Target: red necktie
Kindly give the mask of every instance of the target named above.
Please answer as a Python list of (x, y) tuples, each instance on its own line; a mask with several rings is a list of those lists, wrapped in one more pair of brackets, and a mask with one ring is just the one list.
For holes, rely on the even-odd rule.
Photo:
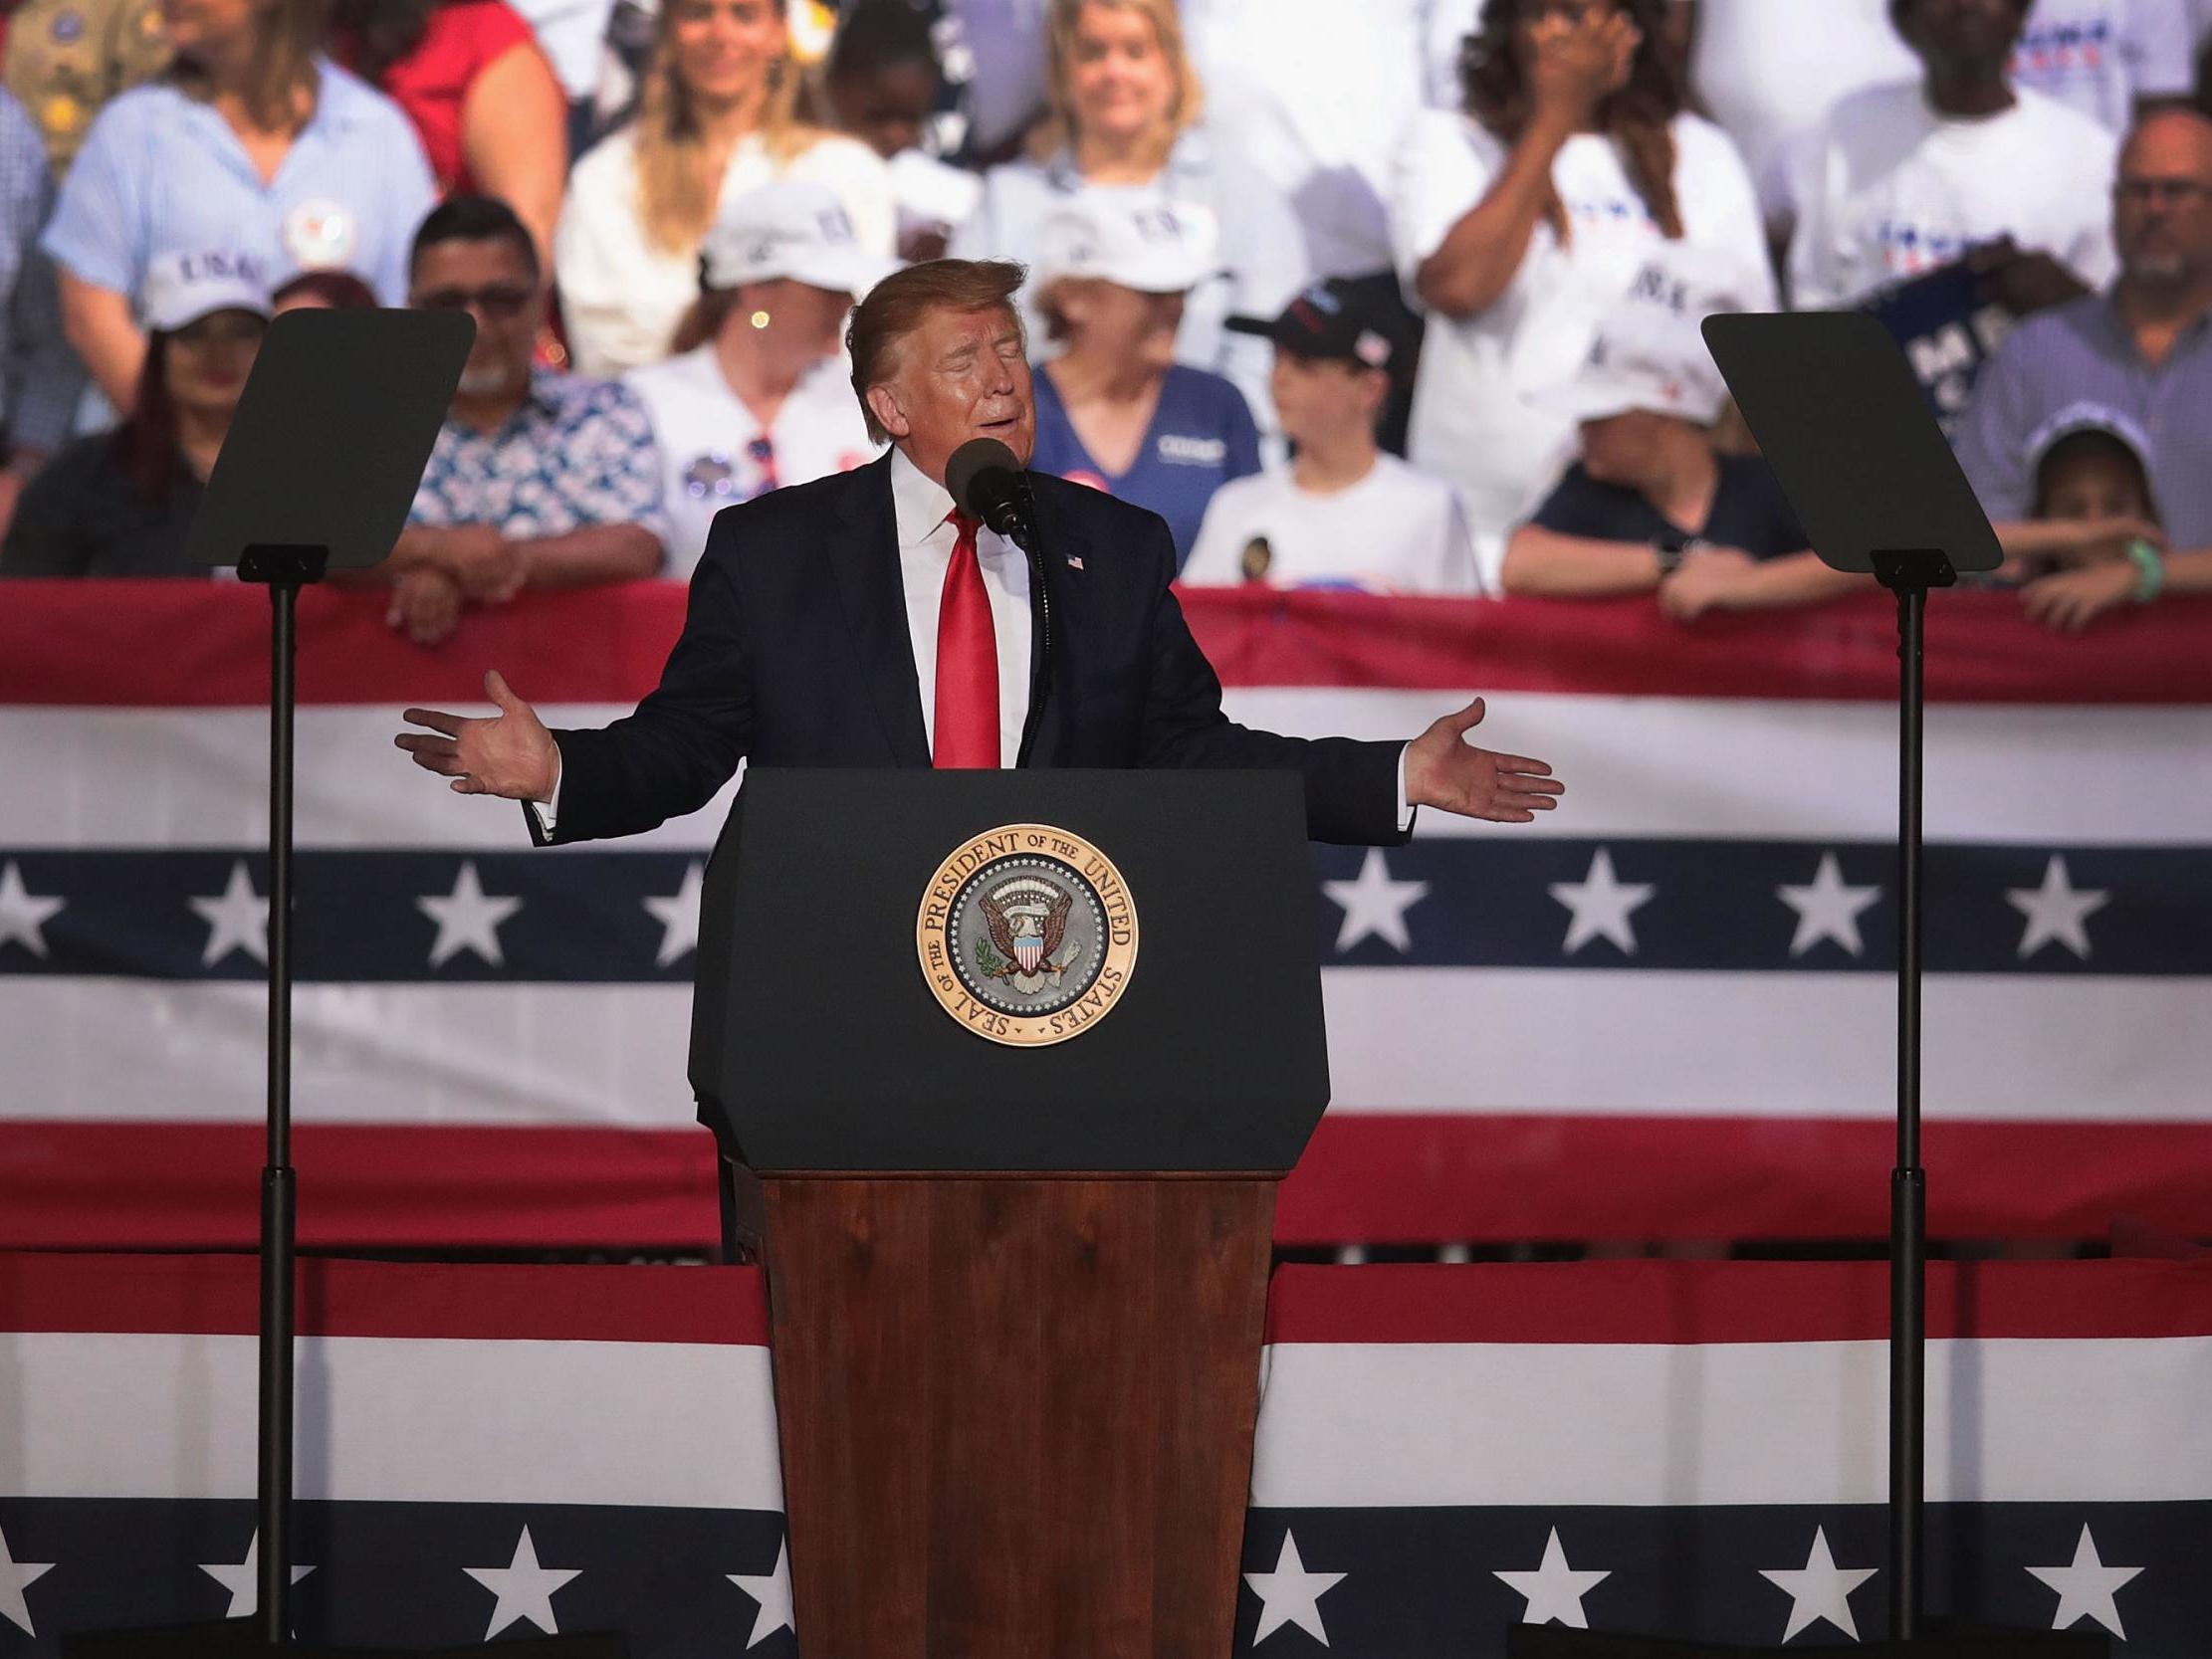
[(977, 551), (978, 520), (957, 511), (950, 516), (958, 534), (941, 595), (935, 689), (934, 765), (941, 768), (996, 768), (1001, 764), (995, 632)]

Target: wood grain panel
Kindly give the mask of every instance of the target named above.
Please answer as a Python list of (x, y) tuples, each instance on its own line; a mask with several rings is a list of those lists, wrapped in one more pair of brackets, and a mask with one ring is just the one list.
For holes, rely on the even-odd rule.
[(1231, 1639), (1251, 1448), (1274, 1185), (1272, 1179), (769, 1177), (763, 1183), (774, 1357), (799, 1646), (812, 1659), (1218, 1659)]

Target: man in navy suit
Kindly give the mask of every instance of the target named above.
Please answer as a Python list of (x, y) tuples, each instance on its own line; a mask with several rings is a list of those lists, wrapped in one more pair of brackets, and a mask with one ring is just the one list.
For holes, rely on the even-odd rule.
[[(1304, 778), (1310, 836), (1323, 841), (1388, 844), (1404, 840), (1419, 805), (1501, 822), (1529, 822), (1562, 792), (1543, 761), (1476, 748), (1463, 737), (1484, 714), (1480, 698), (1404, 743), (1286, 737), (1233, 725), (1221, 714), (1219, 683), (1190, 634), (1170, 585), (1177, 563), (1169, 528), (1157, 516), (1077, 484), (1033, 478), (1037, 561), (955, 509), (944, 481), (949, 457), (972, 438), (996, 438), (1025, 463), (1034, 441), (1030, 370), (1011, 299), (1023, 272), (1001, 262), (939, 261), (912, 267), (880, 283), (854, 312), (847, 341), (871, 436), (892, 446), (885, 458), (853, 472), (773, 493), (719, 514), (692, 583), (687, 621), (658, 686), (631, 715), (599, 730), (549, 731), (496, 671), (485, 682), (500, 714), (483, 720), (412, 708), (397, 744), (459, 791), (521, 800), (535, 841), (565, 842), (636, 833), (703, 806), (744, 760), (778, 766), (1232, 767), (1298, 770)], [(1049, 674), (1038, 677), (1039, 618), (1050, 616)]]

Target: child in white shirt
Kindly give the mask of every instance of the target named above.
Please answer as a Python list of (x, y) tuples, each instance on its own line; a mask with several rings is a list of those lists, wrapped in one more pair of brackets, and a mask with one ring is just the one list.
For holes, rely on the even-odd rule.
[(1271, 391), (1294, 456), (1289, 465), (1228, 482), (1215, 494), (1182, 580), (1192, 585), (1255, 582), (1277, 587), (1341, 587), (1383, 592), (1472, 595), (1481, 590), (1466, 524), (1451, 487), (1379, 450), (1374, 428), (1411, 355), (1404, 325), (1357, 283), (1333, 279), (1310, 286), (1274, 320), (1231, 317), (1228, 328), (1267, 336), (1275, 346)]

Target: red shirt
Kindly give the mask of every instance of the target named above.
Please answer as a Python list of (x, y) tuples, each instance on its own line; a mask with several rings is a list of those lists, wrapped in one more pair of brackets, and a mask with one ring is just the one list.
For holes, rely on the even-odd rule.
[[(478, 75), (516, 46), (536, 42), (531, 26), (503, 0), (446, 0), (431, 15), (423, 38), (411, 53), (389, 66), (376, 84), (403, 108), (417, 130), (442, 195), (474, 192), (477, 186), (465, 167), (462, 136), (465, 102)], [(342, 58), (349, 63), (355, 54), (352, 42), (343, 42)]]

